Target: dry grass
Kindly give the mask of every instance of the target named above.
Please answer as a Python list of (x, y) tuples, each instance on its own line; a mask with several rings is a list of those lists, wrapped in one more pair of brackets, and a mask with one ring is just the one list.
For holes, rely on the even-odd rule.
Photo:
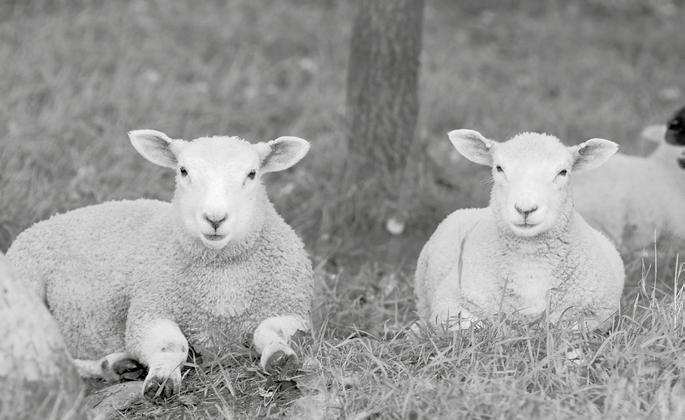
[[(638, 2), (633, 0), (524, 2), (429, 0), (427, 4), (421, 86), (421, 109), (416, 148), (417, 176), (407, 182), (407, 232), (401, 238), (388, 238), (378, 226), (365, 233), (350, 228), (349, 221), (373, 220), (397, 208), (389, 199), (358, 200), (359, 191), (338, 183), (345, 157), (344, 90), (348, 41), (353, 9), (347, 2), (300, 0), (273, 2), (253, 0), (173, 2), (153, 1), (31, 1), (0, 4), (0, 91), (3, 95), (0, 119), (0, 250), (5, 250), (20, 231), (53, 213), (111, 199), (145, 197), (168, 199), (173, 188), (171, 174), (146, 163), (129, 146), (124, 133), (133, 128), (157, 128), (179, 138), (226, 133), (257, 141), (291, 133), (311, 140), (314, 148), (301, 166), (271, 179), (271, 195), (282, 214), (304, 237), (318, 271), (317, 331), (300, 345), (306, 369), (297, 378), (264, 377), (248, 350), (230, 351), (222, 361), (204, 361), (201, 369), (189, 370), (181, 397), (164, 406), (142, 404), (123, 414), (126, 418), (165, 417), (191, 418), (296, 415), (303, 417), (390, 418), (677, 418), (685, 416), (685, 393), (679, 372), (683, 365), (683, 308), (679, 293), (683, 277), (670, 250), (663, 250), (658, 271), (643, 269), (641, 259), (631, 259), (622, 315), (609, 335), (576, 335), (552, 328), (532, 329), (504, 319), (478, 330), (454, 334), (422, 331), (416, 336), (401, 331), (414, 320), (411, 278), (417, 251), (441, 218), (456, 207), (483, 205), (487, 196), (485, 173), (467, 164), (454, 169), (451, 190), (436, 186), (423, 151), (430, 142), (445, 142), (448, 129), (470, 126), (499, 139), (521, 130), (545, 130), (574, 143), (594, 136), (612, 139), (633, 154), (648, 149), (636, 139), (644, 123), (663, 121), (682, 100), (685, 39), (681, 35), (685, 10), (664, 1)], [(579, 364), (566, 359), (568, 349), (582, 350)]]

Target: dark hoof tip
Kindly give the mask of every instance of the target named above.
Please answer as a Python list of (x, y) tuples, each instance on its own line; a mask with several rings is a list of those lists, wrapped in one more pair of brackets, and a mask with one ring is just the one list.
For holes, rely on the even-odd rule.
[(173, 386), (170, 380), (157, 377), (153, 377), (147, 381), (143, 394), (145, 398), (151, 401), (155, 402), (171, 398), (174, 393)]
[(295, 354), (291, 354), (287, 355), (284, 351), (279, 350), (272, 354), (267, 361), (265, 366), (265, 370), (270, 373), (277, 372), (287, 372), (298, 369), (298, 360)]

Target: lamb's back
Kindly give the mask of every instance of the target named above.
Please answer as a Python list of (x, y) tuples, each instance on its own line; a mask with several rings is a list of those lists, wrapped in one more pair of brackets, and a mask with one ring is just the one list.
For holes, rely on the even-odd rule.
[(166, 234), (159, 227), (159, 220), (165, 217), (171, 207), (169, 203), (153, 200), (109, 201), (77, 209), (53, 216), (30, 227), (19, 235), (8, 250), (8, 258), (22, 271), (26, 272), (35, 286), (51, 288), (50, 280), (64, 285), (84, 281), (106, 288), (114, 280), (105, 273), (117, 273), (126, 274), (126, 267), (131, 259), (158, 247), (159, 237)]
[(670, 230), (669, 221), (678, 220), (679, 215), (674, 212), (674, 208), (685, 209), (685, 196), (679, 193), (683, 188), (660, 160), (617, 154), (602, 166), (594, 170), (573, 175), (573, 193), (576, 208), (591, 225), (606, 235), (620, 250), (636, 250), (649, 245), (654, 236), (654, 229), (660, 234)]
[(170, 241), (170, 222), (166, 221), (171, 205), (167, 203), (153, 200), (115, 201), (84, 207), (51, 217), (30, 227), (18, 236), (8, 251), (8, 257), (48, 307), (60, 326), (70, 351), (74, 357), (100, 357), (103, 352), (119, 351), (123, 349), (123, 332), (130, 296), (136, 289), (134, 284), (137, 280), (136, 266), (153, 266), (159, 263), (157, 256), (165, 253), (164, 246), (159, 246), (160, 238)]

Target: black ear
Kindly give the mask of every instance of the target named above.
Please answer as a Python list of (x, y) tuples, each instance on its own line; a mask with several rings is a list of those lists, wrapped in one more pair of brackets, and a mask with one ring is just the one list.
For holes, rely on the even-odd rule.
[(170, 146), (173, 140), (163, 133), (155, 130), (144, 129), (142, 130), (135, 130), (128, 132), (129, 139), (134, 148), (144, 157), (151, 162), (164, 167), (175, 168), (177, 164), (177, 158)]

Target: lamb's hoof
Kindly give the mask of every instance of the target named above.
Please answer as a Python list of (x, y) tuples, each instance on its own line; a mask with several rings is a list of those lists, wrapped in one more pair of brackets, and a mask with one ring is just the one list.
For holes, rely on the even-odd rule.
[(164, 378), (157, 376), (147, 377), (143, 387), (143, 394), (148, 401), (157, 402), (171, 398), (174, 394), (178, 393), (178, 387), (171, 378)]
[(291, 372), (297, 369), (299, 365), (297, 356), (293, 353), (289, 354), (282, 350), (278, 350), (270, 355), (266, 361), (264, 366), (264, 370), (269, 373), (273, 373), (280, 372), (282, 373)]
[(113, 362), (111, 368), (114, 374), (122, 381), (127, 381), (142, 380), (147, 373), (147, 369), (135, 360), (130, 358), (125, 358)]

